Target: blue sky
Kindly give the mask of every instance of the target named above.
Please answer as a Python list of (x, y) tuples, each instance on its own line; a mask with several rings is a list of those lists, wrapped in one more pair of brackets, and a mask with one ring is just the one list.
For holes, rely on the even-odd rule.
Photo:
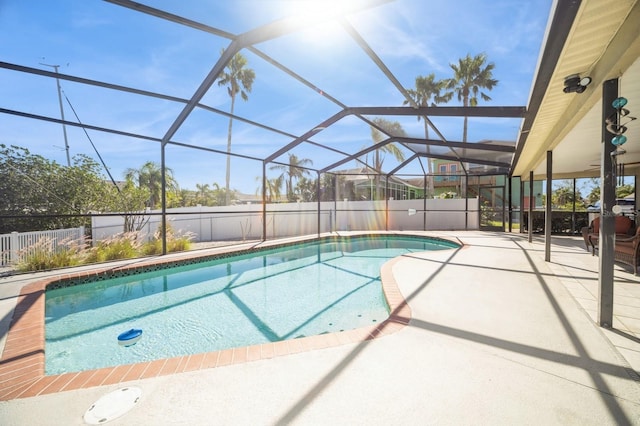
[[(93, 0), (0, 0), (0, 61), (50, 70), (45, 64), (59, 65), (61, 73), (123, 85), (189, 99), (231, 41), (101, 1)], [(527, 102), (551, 6), (551, 0), (498, 0), (492, 1), (396, 0), (346, 16), (348, 23), (358, 31), (405, 88), (413, 88), (415, 76), (435, 73), (437, 78), (451, 78), (450, 64), (467, 54), (485, 53), (495, 65), (494, 77), (500, 82), (489, 94), (493, 101), (481, 105), (525, 106)], [(336, 21), (322, 22), (323, 13), (350, 2), (304, 0), (142, 0), (147, 4), (237, 35), (313, 6), (317, 2), (323, 7), (314, 11), (319, 23), (304, 31), (297, 32), (254, 46), (348, 106), (401, 106), (403, 97)], [(299, 83), (248, 50), (242, 50), (257, 75), (248, 102), (237, 100), (235, 114), (299, 136), (340, 110), (317, 92)], [(180, 112), (182, 104), (62, 81), (62, 88), (83, 123), (161, 138)], [(55, 80), (0, 68), (0, 108), (60, 118)], [(34, 153), (66, 165), (62, 126), (0, 113), (0, 143), (25, 147)], [(158, 143), (93, 131), (88, 133), (116, 180), (122, 178), (126, 168), (138, 168), (147, 161), (161, 162)], [(170, 146), (167, 150), (167, 164), (182, 187), (195, 190), (195, 183), (224, 184), (225, 156)], [(174, 136), (174, 141), (226, 151), (228, 118), (202, 110), (195, 110)], [(233, 121), (232, 152), (262, 159), (290, 142), (291, 138)], [(356, 118), (349, 118), (314, 136), (314, 141), (351, 154), (371, 144), (369, 127)], [(487, 139), (516, 140), (520, 119), (469, 119), (469, 142)], [(256, 193), (262, 162), (233, 158), (231, 187), (245, 193)], [(305, 143), (292, 151), (300, 158), (309, 158), (318, 169), (339, 160), (340, 156)], [(70, 155), (85, 154), (98, 159), (83, 130), (67, 126)], [(214, 83), (201, 102), (227, 112), (231, 103), (225, 89)], [(432, 119), (449, 141), (462, 140), (462, 119)], [(387, 117), (399, 121), (410, 136), (423, 137), (423, 125), (414, 118)], [(63, 99), (66, 120), (77, 121), (67, 101)], [(418, 163), (406, 168), (405, 174), (421, 172)], [(388, 156), (383, 166), (388, 170), (398, 163)], [(455, 98), (449, 105), (461, 105)]]

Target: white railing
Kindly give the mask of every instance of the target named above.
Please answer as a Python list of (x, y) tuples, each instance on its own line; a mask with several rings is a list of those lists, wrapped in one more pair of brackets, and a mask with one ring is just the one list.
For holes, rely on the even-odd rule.
[(85, 229), (82, 227), (76, 228), (27, 232), (22, 233), (14, 232), (10, 234), (0, 234), (0, 266), (7, 266), (18, 262), (25, 257), (33, 253), (37, 248), (38, 244), (46, 240), (55, 247), (63, 243), (72, 241), (83, 242)]

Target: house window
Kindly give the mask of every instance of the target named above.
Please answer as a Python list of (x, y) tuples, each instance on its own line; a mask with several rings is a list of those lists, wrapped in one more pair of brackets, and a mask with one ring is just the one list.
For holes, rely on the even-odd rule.
[(447, 170), (447, 165), (443, 164), (442, 163), (439, 167), (440, 173), (446, 174)]
[(455, 164), (451, 164), (450, 167), (450, 171), (453, 175), (454, 174), (457, 172), (457, 165)]

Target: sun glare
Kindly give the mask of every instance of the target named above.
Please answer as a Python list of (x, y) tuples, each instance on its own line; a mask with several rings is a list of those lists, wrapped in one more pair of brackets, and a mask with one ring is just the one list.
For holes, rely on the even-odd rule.
[(346, 0), (341, 1), (333, 0), (295, 0), (293, 1), (288, 1), (283, 4), (283, 7), (288, 15), (303, 18), (319, 19), (332, 18), (344, 15), (351, 7), (354, 3), (363, 4), (364, 2), (360, 0)]
[(365, 9), (372, 2), (367, 0), (294, 0), (284, 2), (283, 7), (287, 15), (292, 16), (296, 16), (302, 18), (308, 18), (312, 20), (322, 20), (336, 18), (355, 11)]
[(375, 7), (392, 0), (288, 0), (280, 3), (279, 7), (283, 16), (293, 17), (308, 22), (307, 30), (299, 34), (306, 44), (328, 46), (334, 45), (343, 34), (339, 24), (336, 20), (358, 12), (375, 9)]

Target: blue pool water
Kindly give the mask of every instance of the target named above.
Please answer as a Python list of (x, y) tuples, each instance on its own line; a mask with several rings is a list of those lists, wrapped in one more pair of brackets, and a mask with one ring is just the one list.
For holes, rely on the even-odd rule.
[[(220, 259), (52, 290), (46, 291), (45, 326), (45, 371), (48, 375), (93, 369), (296, 338), (306, 336), (352, 329), (384, 321), (390, 313), (380, 283), (380, 270), (383, 263), (396, 256), (417, 251), (448, 249), (458, 246), (452, 243), (434, 239), (391, 236), (364, 237), (299, 244)], [(133, 328), (144, 330), (142, 338), (135, 346), (125, 347), (118, 344), (117, 335)]]

